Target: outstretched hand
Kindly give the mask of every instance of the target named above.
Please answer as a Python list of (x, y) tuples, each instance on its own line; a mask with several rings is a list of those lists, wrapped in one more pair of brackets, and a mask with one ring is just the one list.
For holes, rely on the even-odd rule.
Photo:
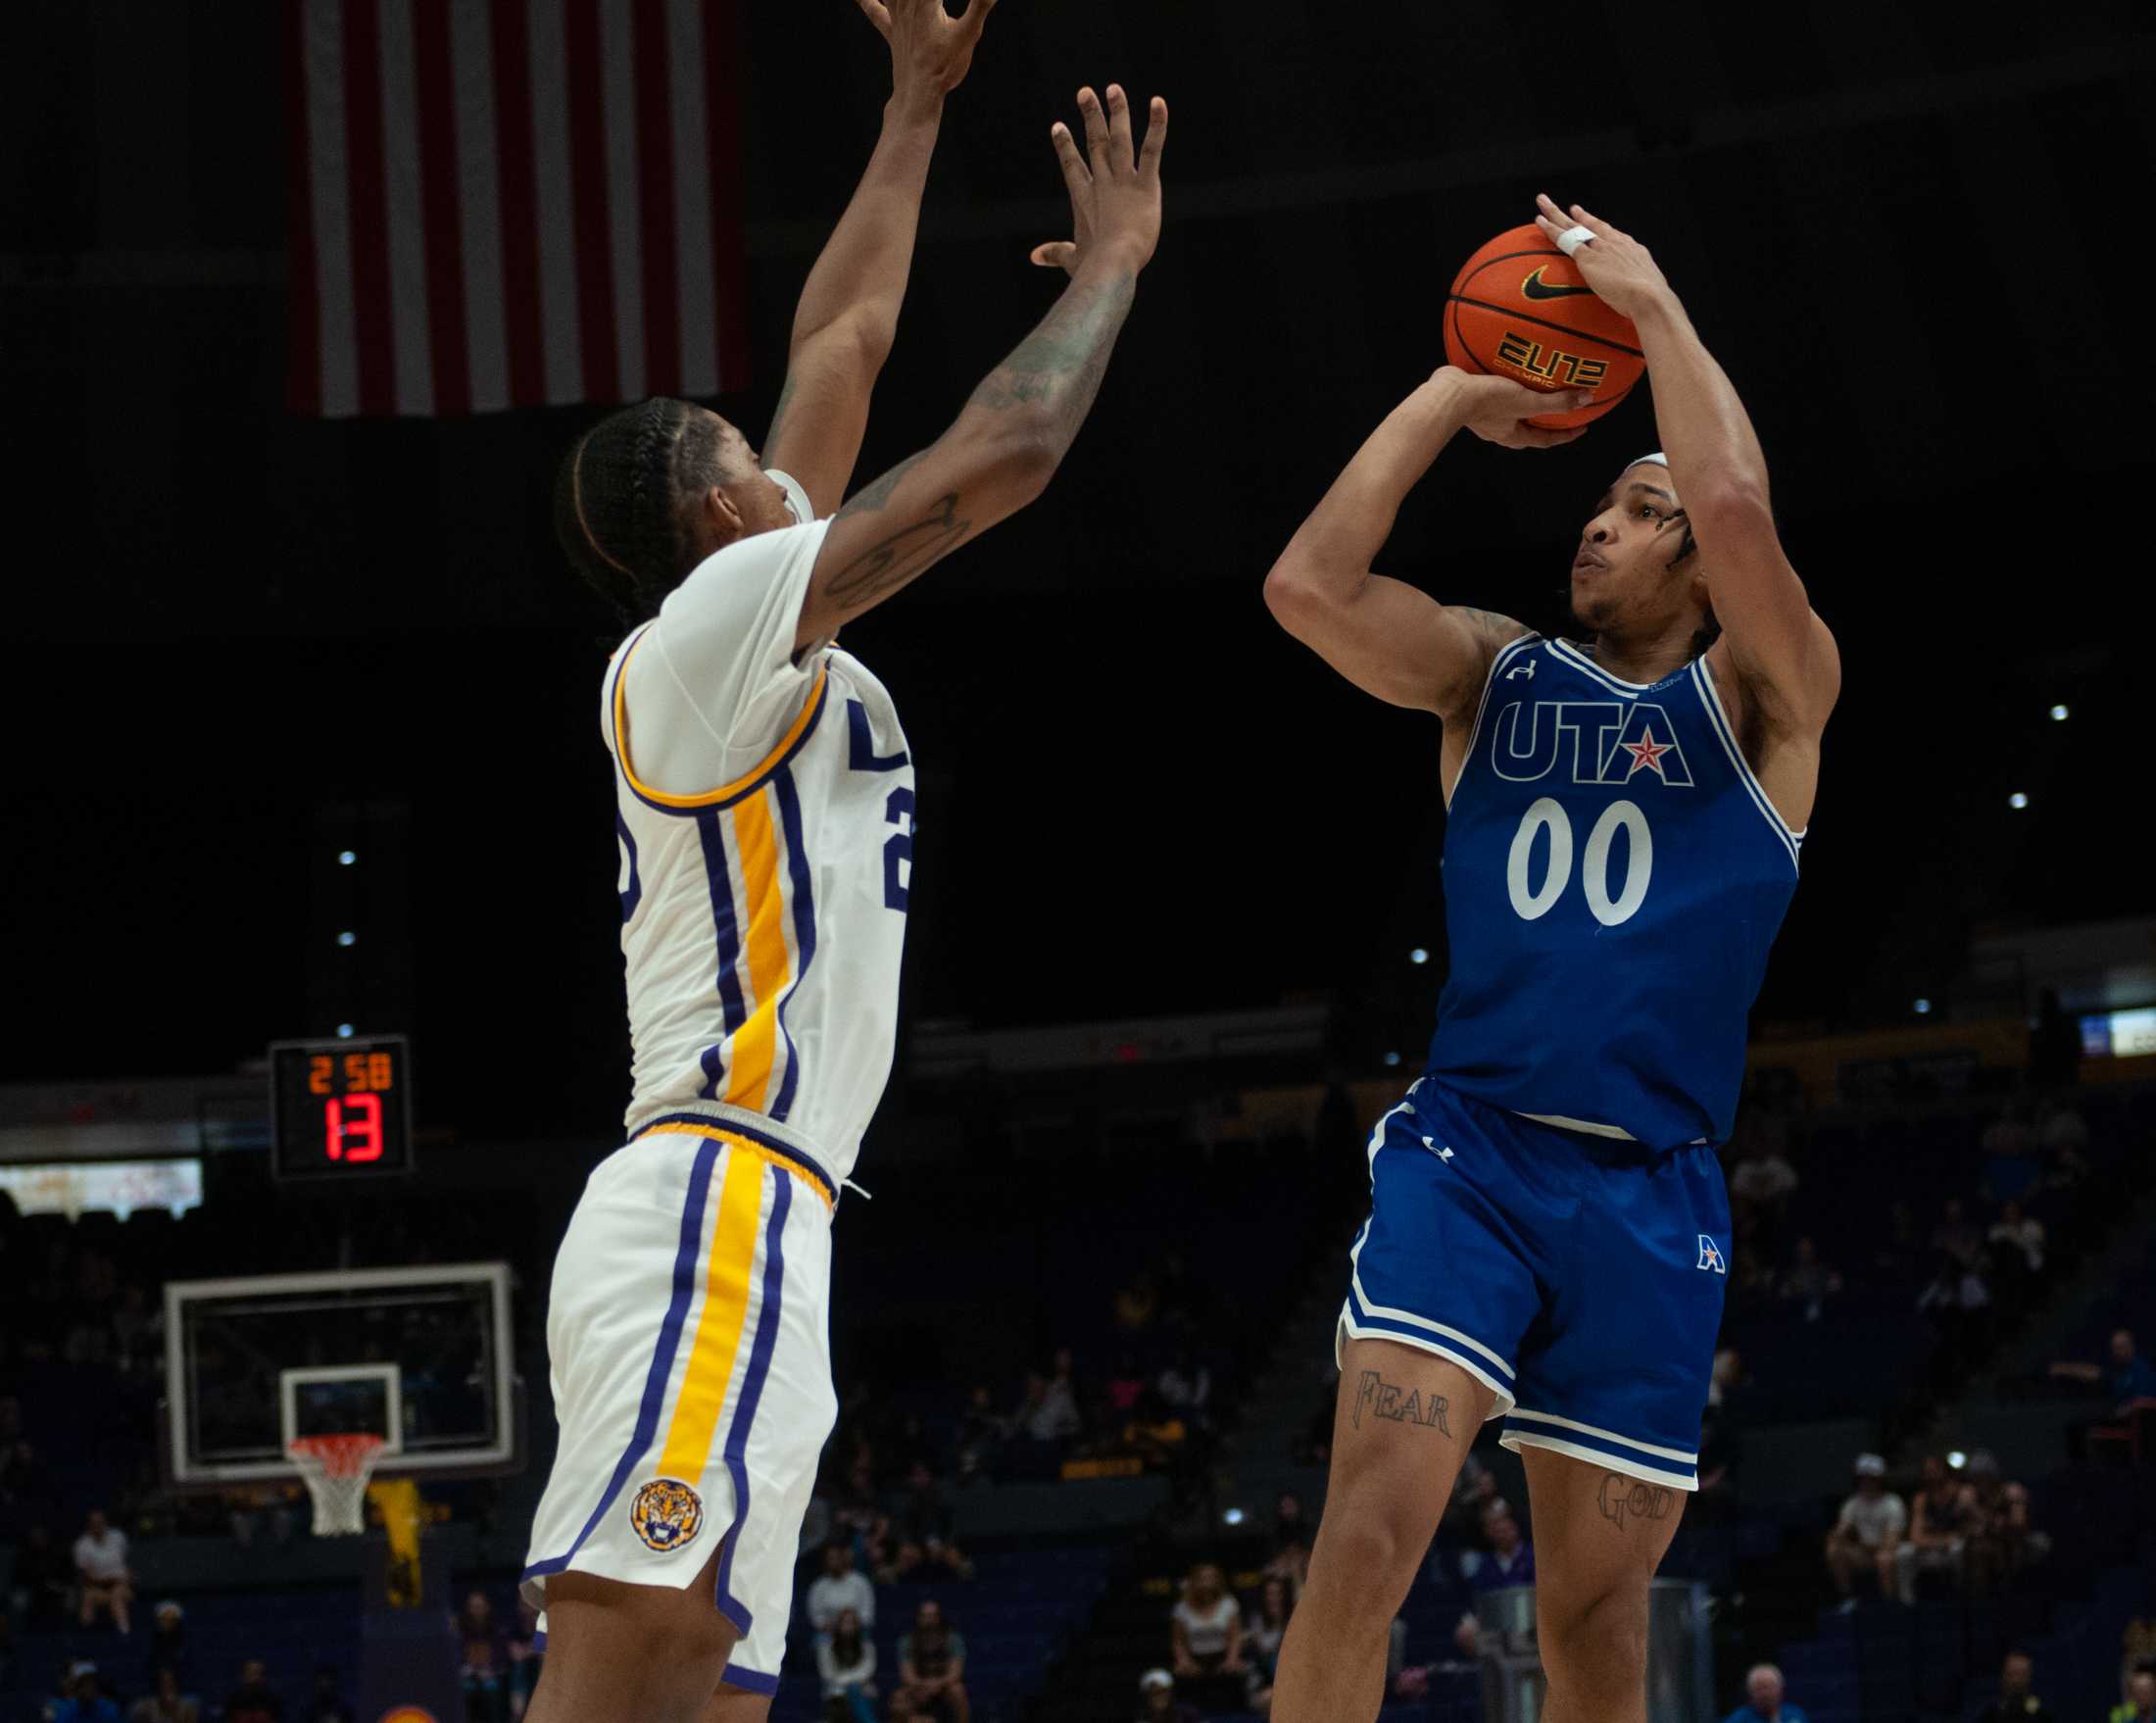
[(940, 0), (855, 0), (863, 13), (892, 46), (895, 93), (938, 98), (955, 88), (964, 79), (987, 19), (999, 0), (969, 0), (961, 16), (953, 18)]
[(1136, 269), (1149, 261), (1157, 242), (1160, 221), (1160, 163), (1169, 120), (1165, 99), (1152, 97), (1144, 144), (1135, 148), (1128, 100), (1120, 85), (1109, 84), (1105, 113), (1091, 87), (1080, 89), (1078, 99), (1089, 147), (1082, 157), (1068, 126), (1058, 121), (1052, 128), (1052, 138), (1071, 200), (1074, 238), (1036, 246), (1029, 256), (1035, 265), (1076, 274), (1085, 258), (1100, 246), (1111, 243), (1133, 247)]
[(1669, 284), (1644, 245), (1575, 203), (1567, 216), (1547, 195), (1539, 195), (1536, 224), (1553, 244), (1560, 234), (1579, 224), (1591, 229), (1594, 238), (1580, 245), (1571, 257), (1586, 283), (1612, 309), (1635, 320), (1673, 295)]

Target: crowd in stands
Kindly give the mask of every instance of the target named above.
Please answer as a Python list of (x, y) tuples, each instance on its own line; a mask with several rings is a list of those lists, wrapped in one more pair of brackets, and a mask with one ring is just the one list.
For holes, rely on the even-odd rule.
[(974, 1567), (951, 1538), (951, 1515), (926, 1460), (916, 1453), (909, 1466), (906, 1505), (895, 1516), (876, 1507), (872, 1487), (873, 1452), (868, 1436), (859, 1433), (848, 1472), (857, 1492), (828, 1510), (833, 1530), (821, 1548), (820, 1570), (804, 1591), (802, 1613), (810, 1635), (828, 1723), (875, 1723), (880, 1701), (891, 1723), (932, 1718), (944, 1723), (969, 1723), (972, 1702), (965, 1683), (965, 1643), (962, 1633), (947, 1619), (941, 1600), (924, 1597), (918, 1603), (908, 1630), (898, 1637), (896, 1668), (880, 1676), (874, 1632), (878, 1618), (878, 1587), (934, 1577), (968, 1581)]
[[(1974, 1723), (2056, 1723), (2055, 1715), (2034, 1689), (2035, 1665), (2030, 1654), (2016, 1649), (2001, 1659), (1995, 1699), (1974, 1713)], [(1810, 1723), (1805, 1709), (1788, 1698), (1783, 1672), (1772, 1663), (1762, 1663), (1749, 1670), (1746, 1680), (1746, 1702), (1730, 1713), (1723, 1723)], [(2156, 1673), (2143, 1673), (2123, 1678), (2122, 1702), (2108, 1713), (2108, 1723), (2156, 1723)]]
[(1168, 1252), (1159, 1267), (1135, 1274), (1111, 1300), (1114, 1362), (1087, 1370), (1072, 1347), (1055, 1347), (1043, 1365), (1011, 1381), (1001, 1395), (991, 1382), (974, 1381), (959, 1403), (858, 1381), (842, 1398), (837, 1427), (823, 1456), (806, 1529), (808, 1543), (844, 1538), (859, 1570), (883, 1584), (909, 1577), (971, 1578), (972, 1565), (955, 1537), (952, 1494), (989, 1483), (1053, 1480), (1089, 1461), (1108, 1470), (1141, 1469), (1189, 1476), (1211, 1450), (1218, 1361), (1212, 1341), (1213, 1294), (1197, 1283), (1179, 1253)]
[(839, 1539), (825, 1547), (823, 1571), (808, 1588), (805, 1605), (828, 1723), (876, 1723), (878, 1700), (886, 1700), (889, 1723), (935, 1718), (941, 1723), (970, 1723), (971, 1700), (966, 1684), (966, 1649), (963, 1635), (947, 1617), (940, 1600), (922, 1599), (907, 1630), (897, 1638), (896, 1669), (880, 1681), (875, 1640), (876, 1600), (874, 1584), (853, 1567), (851, 1546)]
[(270, 1680), (266, 1663), (260, 1659), (245, 1660), (221, 1702), (212, 1702), (189, 1689), (172, 1664), (155, 1666), (148, 1691), (130, 1702), (96, 1659), (82, 1658), (72, 1663), (62, 1676), (55, 1693), (41, 1707), (41, 1723), (354, 1723), (354, 1713), (342, 1698), (337, 1671), (325, 1668), (318, 1673), (313, 1690), (302, 1704), (290, 1704)]
[(1926, 1455), (1912, 1502), (1886, 1487), (1886, 1461), (1877, 1453), (1859, 1454), (1854, 1465), (1855, 1484), (1826, 1540), (1826, 1560), (1846, 1608), (1855, 1608), (1864, 1586), (1873, 1585), (1881, 1597), (1914, 1606), (1921, 1577), (1934, 1574), (1952, 1595), (1991, 1596), (2049, 1552), (2050, 1538), (2031, 1522), (2030, 1494), (2022, 1484), (2005, 1478), (1992, 1454), (1979, 1450), (1965, 1456)]
[(989, 1383), (974, 1384), (952, 1431), (953, 1474), (958, 1483), (1056, 1478), (1070, 1460), (1137, 1460), (1145, 1469), (1179, 1470), (1204, 1454), (1212, 1433), (1215, 1366), (1200, 1320), (1194, 1312), (1200, 1300), (1187, 1281), (1171, 1280), (1172, 1303), (1161, 1279), (1146, 1273), (1119, 1291), (1114, 1302), (1118, 1346), (1109, 1367), (1082, 1375), (1072, 1349), (1058, 1348), (1047, 1368), (1027, 1374), (1013, 1396), (1001, 1401)]
[[(1832, 1207), (1804, 1195), (1805, 1180), (1789, 1157), (1790, 1117), (1757, 1105), (1743, 1114), (1727, 1156), (1734, 1240), (1730, 1308), (1733, 1322), (1779, 1313), (1817, 1323), (1842, 1299), (1909, 1297), (1938, 1335), (1937, 1369), (1942, 1380), (1958, 1377), (1988, 1346), (2001, 1322), (2028, 1310), (2053, 1273), (2052, 1227), (2071, 1215), (2090, 1177), (2085, 1120), (2071, 1105), (2056, 1100), (2011, 1106), (1974, 1134), (1958, 1166), (1934, 1167), (1930, 1196), (1881, 1196), (1879, 1189), (1837, 1190)], [(1822, 1247), (1815, 1225), (1832, 1219), (1837, 1235), (1858, 1241), (1860, 1259), (1836, 1261)]]
[[(1164, 1659), (1140, 1678), (1139, 1719), (1212, 1716), (1241, 1711), (1268, 1716), (1281, 1649), (1308, 1570), (1314, 1529), (1298, 1499), (1288, 1493), (1278, 1500), (1267, 1557), (1248, 1572), (1240, 1598), (1218, 1561), (1200, 1560), (1184, 1577), (1166, 1616), (1160, 1645)], [(1429, 1557), (1433, 1579), (1469, 1598), (1499, 1589), (1535, 1583), (1535, 1551), (1510, 1504), (1495, 1493), (1493, 1475), (1470, 1455)], [(1450, 1630), (1450, 1644), (1436, 1662), (1408, 1663), (1409, 1631), (1405, 1616), (1396, 1619), (1390, 1632), (1385, 1691), (1390, 1700), (1412, 1703), (1426, 1697), (1435, 1674), (1470, 1670), (1485, 1649), (1489, 1631), (1470, 1607)]]
[[(202, 1671), (190, 1646), (185, 1607), (174, 1599), (156, 1603), (149, 1632), (131, 1638), (115, 1617), (101, 1612), (97, 1622), (111, 1633), (110, 1651), (70, 1660), (39, 1708), (40, 1723), (355, 1723), (337, 1669), (318, 1667), (305, 1698), (294, 1701), (271, 1680), (266, 1660), (247, 1657), (223, 1684), (215, 1679), (219, 1671)], [(465, 1706), (462, 1723), (517, 1723), (527, 1706), (544, 1660), (536, 1643), (534, 1614), (520, 1605), (513, 1625), (505, 1629), (487, 1594), (472, 1590), (451, 1619)], [(43, 1625), (25, 1603), (19, 1563), (13, 1600), (17, 1614), (29, 1625)]]
[[(1007, 1371), (975, 1370), (957, 1397), (915, 1372), (848, 1389), (811, 1507), (810, 1535), (824, 1544), (802, 1607), (828, 1723), (971, 1723), (964, 1625), (974, 1627), (983, 1683), (993, 1674), (993, 1626), (968, 1610), (975, 1556), (958, 1531), (964, 1493), (987, 1483), (1055, 1479), (1086, 1468), (1200, 1472), (1239, 1371), (1236, 1296), (1216, 1268), (1200, 1274), (1163, 1244), (1094, 1308), (1032, 1330), (1039, 1351), (1000, 1349)], [(2080, 1112), (2054, 1100), (2009, 1108), (1983, 1125), (1938, 1121), (1922, 1175), (1849, 1180), (1845, 1163), (1792, 1146), (1793, 1113), (1754, 1104), (1731, 1152), (1730, 1324), (1715, 1359), (1689, 1525), (1712, 1526), (1740, 1508), (1741, 1436), (1756, 1407), (1784, 1388), (1788, 1334), (1853, 1327), (1889, 1308), (1936, 1339), (1927, 1388), (1953, 1383), (2077, 1261), (2094, 1177)], [(13, 1390), (42, 1365), (66, 1365), (96, 1386), (101, 1421), (144, 1419), (162, 1381), (162, 1309), (154, 1274), (129, 1279), (108, 1238), (42, 1230), (26, 1257), (16, 1235), (8, 1269), (30, 1294), (0, 1339), (0, 1540), (14, 1543), (12, 1619), (107, 1633), (115, 1650), (67, 1669), (51, 1717), (160, 1723), (331, 1723), (343, 1716), (334, 1673), (301, 1703), (258, 1667), (180, 1673), (149, 1649), (185, 1627), (138, 1586), (129, 1538), (173, 1529), (274, 1542), (305, 1524), (296, 1492), (180, 1500), (160, 1494), (145, 1462), (99, 1514), (55, 1519), (50, 1406)], [(1989, 1596), (2044, 1562), (2049, 1542), (2024, 1488), (1979, 1452), (1957, 1466), (1936, 1455), (1897, 1481), (1880, 1454), (1859, 1457), (1850, 1494), (1824, 1536), (1824, 1584), (1848, 1600)], [(1157, 1723), (1234, 1709), (1266, 1714), (1280, 1647), (1307, 1571), (1313, 1527), (1293, 1496), (1277, 1503), (1272, 1549), (1247, 1572), (1200, 1563), (1171, 1604), (1135, 1708)], [(1438, 1669), (1473, 1663), (1483, 1631), (1458, 1595), (1533, 1581), (1534, 1548), (1494, 1474), (1469, 1454), (1446, 1510), (1436, 1550), (1448, 1585), (1434, 1664), (1409, 1665), (1404, 1623), (1393, 1633), (1387, 1695), (1411, 1702)], [(514, 1723), (538, 1667), (526, 1622), (502, 1630), (483, 1597), (467, 1601), (459, 1623), (469, 1723)], [(2156, 1374), (2122, 1329), (2101, 1357), (2064, 1362), (2053, 1374), (2104, 1397), (2085, 1434), (2156, 1409)], [(1741, 1723), (1803, 1723), (1772, 1665), (1760, 1666)], [(1998, 1717), (2044, 1723), (2026, 1656), (2001, 1669)], [(2156, 1723), (2156, 1673), (2127, 1668), (2116, 1723)], [(1334, 1409), (1329, 1391), (1302, 1456), (1322, 1463)], [(402, 1241), (385, 1254), (424, 1257), (425, 1242)], [(1813, 1562), (1810, 1522), (1797, 1560)]]

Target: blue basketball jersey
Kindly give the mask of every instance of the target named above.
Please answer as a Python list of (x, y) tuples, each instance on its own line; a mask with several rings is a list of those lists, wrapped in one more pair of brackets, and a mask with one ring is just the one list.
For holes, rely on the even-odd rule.
[(1443, 864), (1451, 963), (1426, 1070), (1451, 1089), (1529, 1117), (1666, 1149), (1728, 1140), (1742, 1078), (1748, 1013), (1796, 881), (1800, 837), (1781, 819), (1743, 758), (1703, 658), (1648, 687), (1614, 678), (1569, 642), (1529, 635), (1504, 647), (1494, 663), (1449, 807)]

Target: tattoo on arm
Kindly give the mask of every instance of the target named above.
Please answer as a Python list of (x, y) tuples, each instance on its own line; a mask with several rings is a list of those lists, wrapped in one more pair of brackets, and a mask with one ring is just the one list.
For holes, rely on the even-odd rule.
[(1351, 1426), (1360, 1429), (1366, 1409), (1373, 1417), (1416, 1426), (1435, 1428), (1446, 1436), (1451, 1436), (1447, 1415), (1449, 1399), (1435, 1393), (1424, 1395), (1411, 1387), (1384, 1381), (1377, 1370), (1362, 1371), (1350, 1415)]
[(968, 408), (995, 413), (1029, 407), (1046, 409), (1058, 457), (1066, 450), (1093, 404), (1117, 335), (1135, 298), (1135, 276), (1126, 272), (1108, 281), (1069, 287), (1038, 327), (974, 390)]
[(1621, 1532), (1634, 1521), (1657, 1522), (1667, 1519), (1676, 1508), (1678, 1492), (1622, 1474), (1608, 1473), (1603, 1478), (1597, 1495), (1600, 1513)]
[[(946, 492), (929, 515), (893, 533), (833, 574), (824, 589), (826, 598), (843, 609), (866, 607), (906, 583), (963, 539), (971, 528), (971, 521), (958, 518), (959, 493)], [(874, 512), (888, 497), (896, 472), (869, 489), (883, 494), (858, 512)], [(855, 511), (861, 497), (846, 506)]]
[(839, 512), (840, 516), (880, 512), (905, 474), (922, 460), (926, 454), (925, 450), (905, 459), (876, 480), (865, 486), (847, 502)]
[[(1033, 333), (976, 389), (966, 411), (994, 413), (1022, 409), (1039, 415), (1058, 459), (1068, 448), (1095, 398), (1111, 349), (1135, 296), (1135, 277), (1127, 273), (1112, 280), (1070, 286)], [(956, 489), (942, 495), (924, 516), (898, 529), (835, 572), (822, 587), (824, 597), (846, 612), (863, 610), (902, 586), (963, 541), (973, 528), (970, 510), (961, 517), (961, 494)], [(887, 506), (906, 472), (928, 453), (924, 450), (892, 469), (845, 503), (839, 517), (879, 513)]]
[(1525, 626), (1512, 618), (1471, 607), (1458, 607), (1475, 628), (1496, 645), (1501, 646), (1527, 633)]
[(789, 410), (793, 402), (798, 382), (798, 372), (790, 367), (766, 430), (764, 440), (764, 446), (767, 450), (777, 444)]

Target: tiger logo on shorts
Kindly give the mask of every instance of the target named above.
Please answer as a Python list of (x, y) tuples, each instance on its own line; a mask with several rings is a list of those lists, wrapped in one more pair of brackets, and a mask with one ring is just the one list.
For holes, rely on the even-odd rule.
[(686, 1484), (669, 1478), (657, 1478), (642, 1485), (631, 1501), (629, 1511), (632, 1527), (643, 1542), (654, 1551), (664, 1552), (680, 1549), (695, 1539), (705, 1522), (704, 1506), (698, 1492)]

